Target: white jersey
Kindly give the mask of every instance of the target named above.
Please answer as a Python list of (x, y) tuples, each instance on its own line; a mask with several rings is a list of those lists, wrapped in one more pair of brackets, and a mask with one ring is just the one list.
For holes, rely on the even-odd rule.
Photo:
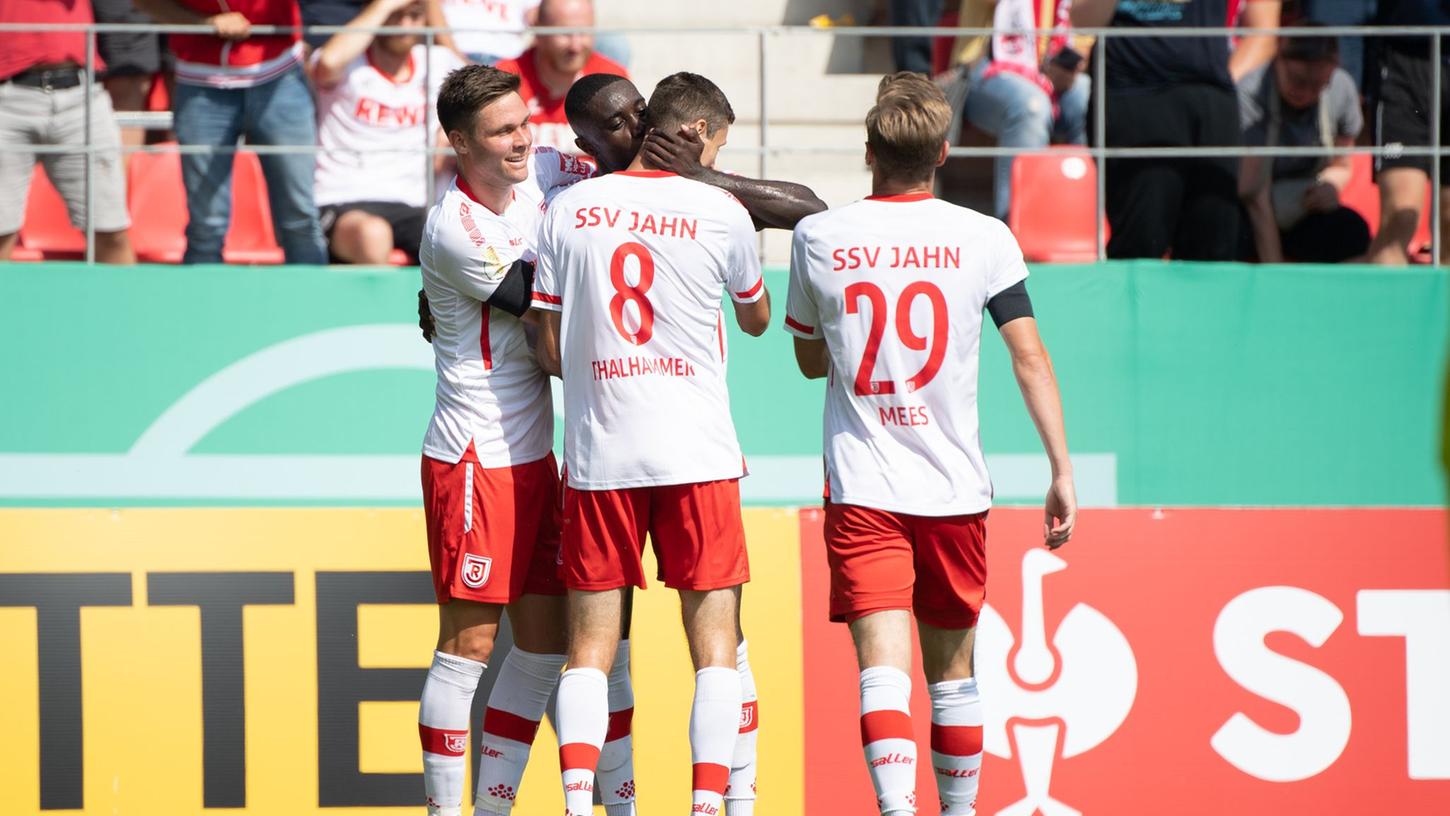
[(742, 477), (744, 465), (729, 408), (722, 296), (727, 290), (738, 303), (754, 302), (765, 294), (753, 224), (744, 207), (726, 191), (664, 172), (618, 172), (574, 186), (552, 201), (541, 228), (534, 306), (561, 311), (561, 347), (565, 400), (565, 458), (569, 484), (578, 489), (597, 490), (704, 482)]
[(979, 441), (976, 393), (983, 308), (990, 298), (1028, 276), (1016, 239), (1001, 221), (921, 194), (867, 199), (802, 219), (793, 235), (786, 329), (800, 338), (826, 340), (831, 368), (824, 412), (824, 449), (831, 501), (915, 515), (942, 516), (982, 512), (990, 507), (992, 491)]
[[(409, 77), (397, 82), (374, 67), (367, 51), (351, 62), (337, 85), (317, 87), (318, 144), (324, 149), (317, 154), (314, 198), (318, 206), (363, 201), (389, 201), (420, 207), (426, 206), (426, 175), (420, 150), (433, 143), (437, 117), (432, 113), (438, 90), (448, 73), (463, 64), (451, 50), (435, 46), (431, 55), (431, 69), (424, 69), (429, 53), (425, 45), (415, 45), (409, 56)], [(345, 151), (331, 152), (327, 149), (344, 147)], [(319, 59), (320, 51), (314, 52), (313, 60)], [(425, 91), (425, 80), (432, 80)]]
[(497, 60), (517, 57), (525, 50), (526, 14), (540, 5), (540, 0), (443, 0), (442, 9), (456, 45), (465, 54), (491, 57)]
[(553, 441), (553, 410), (548, 377), (537, 365), (519, 319), (486, 303), (515, 260), (534, 260), (537, 233), (546, 191), (593, 175), (593, 165), (549, 148), (535, 148), (529, 179), (514, 187), (513, 200), (501, 214), (478, 202), (462, 177), (456, 178), (429, 213), (420, 250), (421, 275), (435, 325), (436, 407), (424, 439), (423, 452), (431, 458), (456, 464), (471, 443), (483, 467), (501, 467), (535, 461), (549, 455)]

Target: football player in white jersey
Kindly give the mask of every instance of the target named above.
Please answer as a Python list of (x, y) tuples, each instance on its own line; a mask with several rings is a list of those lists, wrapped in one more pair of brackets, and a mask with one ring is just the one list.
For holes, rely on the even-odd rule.
[(873, 196), (805, 219), (794, 230), (786, 320), (800, 368), (808, 378), (828, 377), (823, 443), (828, 476), (825, 535), (831, 574), (830, 617), (849, 624), (860, 662), (861, 738), (881, 813), (899, 816), (915, 812), (916, 749), (909, 714), (912, 616), (918, 624), (923, 666), (932, 705), (931, 756), (944, 815), (973, 814), (981, 761), (982, 715), (971, 660), (975, 626), (986, 588), (984, 521), (993, 494), (979, 443), (976, 393), (983, 310), (991, 314), (1012, 358), (1014, 372), (1051, 464), (1052, 480), (1046, 502), (1045, 542), (1054, 549), (1067, 541), (1074, 528), (1076, 502), (1058, 389), (1025, 289), (1026, 267), (1015, 239), (1002, 222), (932, 198), (934, 170), (945, 161), (951, 112), (939, 88), (922, 76), (905, 72), (887, 78), (867, 119), (867, 161), (873, 172)]
[[(806, 186), (784, 181), (752, 179), (717, 171), (700, 161), (705, 147), (697, 132), (688, 126), (673, 134), (646, 129), (646, 101), (630, 79), (608, 73), (583, 76), (571, 87), (564, 106), (579, 149), (596, 160), (601, 174), (626, 170), (643, 151), (651, 165), (724, 189), (736, 196), (749, 212), (757, 228), (791, 229), (804, 216), (825, 210), (825, 204)], [(596, 770), (596, 790), (608, 816), (632, 816), (636, 789), (633, 770), (631, 721), (635, 704), (629, 673), (632, 588), (626, 586), (621, 637), (609, 678), (609, 727)], [(742, 711), (725, 797), (725, 816), (752, 816), (756, 799), (757, 751), (760, 721), (754, 677), (745, 634), (739, 630), (736, 663), (742, 690)]]
[(440, 612), (440, 634), (419, 709), (429, 816), (460, 815), (471, 700), (491, 652), (503, 609), (508, 608), (515, 646), (501, 666), (485, 712), (475, 815), (510, 813), (533, 739), (564, 662), (563, 589), (557, 570), (559, 543), (558, 469), (552, 454), (553, 415), (548, 376), (537, 366), (521, 320), (530, 300), (534, 243), (545, 189), (592, 175), (593, 165), (550, 149), (532, 150), (527, 108), (517, 93), (517, 76), (476, 64), (458, 69), (442, 84), (437, 105), (439, 121), (457, 154), (458, 176), (431, 210), (420, 249), (422, 276), (436, 330), (432, 341), (438, 378), (436, 407), (424, 440), (422, 470), (425, 517), (434, 584)]
[[(697, 674), (691, 725), (693, 813), (720, 813), (741, 717), (741, 681), (736, 666), (738, 589), (749, 578), (737, 483), (745, 471), (729, 410), (725, 373), (726, 352), (721, 297), (728, 290), (740, 328), (756, 336), (768, 325), (769, 307), (748, 212), (727, 192), (655, 168), (641, 155), (626, 170), (580, 183), (554, 199), (541, 227), (534, 305), (541, 311), (538, 351), (542, 367), (562, 372), (565, 394), (566, 491), (562, 573), (569, 588), (569, 667), (560, 683), (557, 718), (566, 814), (590, 814), (595, 771), (608, 729), (608, 681), (619, 637), (625, 586), (645, 587), (641, 552), (647, 532), (655, 548), (664, 585), (680, 591), (686, 632)], [(725, 140), (734, 115), (722, 92), (702, 76), (681, 73), (661, 80), (648, 106), (651, 125), (672, 131), (686, 124), (701, 130), (708, 164)]]
[[(631, 80), (619, 75), (597, 74), (581, 77), (570, 89), (565, 105), (569, 123), (578, 135), (577, 144), (582, 153), (596, 160), (600, 174), (626, 170), (643, 150), (652, 164), (733, 193), (751, 214), (757, 228), (791, 229), (802, 218), (827, 208), (807, 186), (784, 181), (752, 179), (717, 171), (700, 162), (705, 146), (696, 131), (687, 127), (671, 134), (646, 130), (646, 101)], [(596, 792), (608, 816), (633, 816), (636, 791), (632, 759), (632, 722), (634, 699), (629, 673), (631, 593), (626, 587), (621, 639), (609, 677), (609, 727), (596, 772)], [(737, 667), (742, 686), (741, 721), (725, 796), (726, 816), (751, 816), (756, 798), (757, 739), (760, 722), (754, 678), (744, 633), (738, 632)], [(420, 327), (428, 340), (434, 329), (425, 294), (420, 292)]]

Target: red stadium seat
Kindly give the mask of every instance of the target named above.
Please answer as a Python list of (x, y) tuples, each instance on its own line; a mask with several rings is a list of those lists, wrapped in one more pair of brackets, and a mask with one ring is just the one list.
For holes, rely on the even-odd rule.
[(407, 266), (416, 265), (416, 261), (412, 258), (404, 251), (400, 249), (394, 248), (390, 253), (388, 260), (389, 264), (395, 266)]
[(1045, 154), (1018, 156), (1012, 166), (1012, 192), (1008, 224), (1020, 243), (1026, 260), (1037, 262), (1092, 262), (1097, 258), (1095, 218), (1097, 174), (1094, 162), (1087, 152), (1079, 148), (1066, 148)]
[(184, 232), (188, 220), (179, 153), (135, 153), (128, 163), (128, 210), (132, 218), (131, 241), (139, 261), (158, 263), (179, 263), (182, 259), (186, 243)]
[(232, 217), (223, 252), (224, 259), (229, 263), (254, 264), (282, 264), (284, 259), (283, 252), (276, 242), (266, 185), (257, 154), (239, 151), (235, 158), (232, 183)]
[(37, 162), (34, 169), (23, 224), (20, 230), (17, 249), (13, 256), (15, 260), (64, 259), (84, 258), (85, 252), (85, 235), (71, 224), (65, 203), (48, 178), (41, 164)]
[[(186, 247), (185, 230), (188, 220), (179, 153), (138, 153), (132, 157), (128, 174), (128, 208), (132, 217), (132, 242), (139, 260), (163, 263), (180, 263)], [(223, 250), (223, 259), (229, 263), (282, 264), (283, 255), (273, 236), (271, 215), (259, 161), (254, 153), (240, 152), (235, 159), (232, 183), (232, 219)]]

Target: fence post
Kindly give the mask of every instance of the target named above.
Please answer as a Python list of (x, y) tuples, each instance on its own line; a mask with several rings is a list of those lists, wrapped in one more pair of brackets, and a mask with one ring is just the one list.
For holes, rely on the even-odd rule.
[(761, 179), (767, 177), (768, 157), (767, 150), (769, 145), (768, 124), (769, 113), (767, 72), (768, 68), (768, 47), (767, 40), (769, 32), (764, 27), (757, 30), (758, 40), (758, 71), (759, 93), (759, 146), (761, 150), (759, 161), (759, 171)]
[(425, 212), (432, 206), (436, 192), (436, 181), (434, 167), (434, 140), (432, 124), (435, 112), (432, 102), (432, 59), (435, 42), (435, 31), (430, 23), (425, 34), (425, 75), (424, 92), (425, 100), (424, 125), (424, 138)]
[(1441, 61), (1442, 55), (1441, 33), (1438, 29), (1432, 37), (1431, 50), (1431, 88), (1432, 105), (1431, 118), (1432, 170), (1431, 207), (1432, 233), (1432, 264), (1440, 265), (1442, 242), (1440, 192), (1442, 180), (1441, 162), (1444, 154), (1441, 147), (1442, 77)]
[[(767, 179), (769, 141), (768, 124), (769, 113), (767, 72), (768, 68), (768, 30), (763, 27), (757, 29), (758, 55), (759, 113), (758, 141), (760, 150), (758, 166), (760, 179)], [(758, 253), (763, 262), (765, 256), (765, 231), (758, 232)]]
[(1105, 68), (1108, 36), (1107, 32), (1101, 32), (1095, 44), (1092, 62), (1094, 78), (1091, 90), (1093, 105), (1093, 158), (1096, 166), (1095, 219), (1096, 258), (1100, 262), (1106, 260), (1105, 215), (1105, 198), (1106, 194), (1105, 119), (1106, 98), (1105, 87)]
[(85, 262), (89, 265), (95, 264), (94, 193), (94, 157), (92, 121), (92, 98), (95, 64), (96, 32), (93, 24), (86, 27), (85, 73), (83, 85), (84, 101), (84, 137), (85, 159), (84, 183), (85, 197)]

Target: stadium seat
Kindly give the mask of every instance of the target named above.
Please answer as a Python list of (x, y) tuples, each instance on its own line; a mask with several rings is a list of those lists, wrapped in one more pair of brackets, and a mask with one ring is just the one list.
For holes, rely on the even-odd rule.
[(128, 162), (127, 208), (132, 218), (132, 243), (138, 259), (143, 262), (180, 263), (186, 244), (184, 232), (188, 219), (179, 155), (174, 153), (135, 153)]
[(1045, 154), (1019, 156), (1012, 166), (1012, 192), (1008, 224), (1020, 243), (1026, 260), (1036, 262), (1092, 262), (1097, 258), (1095, 221), (1097, 176), (1094, 162), (1087, 152), (1079, 148), (1066, 148)]
[(412, 258), (404, 251), (400, 249), (394, 248), (390, 253), (388, 260), (389, 264), (395, 266), (407, 266), (416, 265), (416, 261)]
[[(188, 220), (179, 153), (138, 153), (131, 158), (128, 175), (128, 208), (132, 217), (132, 242), (139, 260), (162, 263), (180, 263), (186, 247), (185, 230)], [(282, 264), (283, 255), (273, 236), (272, 221), (259, 161), (254, 153), (239, 152), (235, 159), (232, 183), (232, 219), (223, 250), (223, 258), (227, 263)]]
[(23, 224), (20, 230), (17, 248), (12, 257), (16, 260), (33, 260), (77, 259), (85, 257), (85, 235), (71, 224), (65, 203), (48, 178), (41, 163), (37, 162), (32, 177)]
[(276, 242), (266, 185), (259, 159), (255, 153), (239, 152), (235, 158), (232, 187), (232, 217), (223, 252), (226, 263), (257, 264), (282, 264), (284, 259), (283, 252)]

